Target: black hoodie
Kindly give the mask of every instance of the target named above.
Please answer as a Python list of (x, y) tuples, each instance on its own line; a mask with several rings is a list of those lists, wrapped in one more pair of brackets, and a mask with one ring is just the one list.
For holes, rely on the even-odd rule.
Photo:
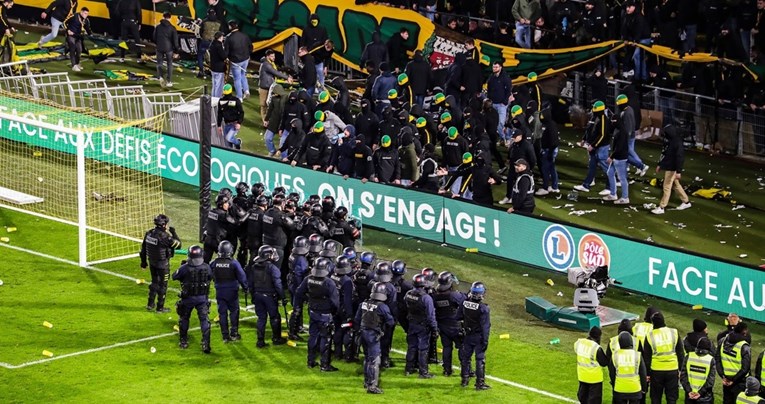
[(154, 34), (154, 40), (157, 52), (164, 53), (172, 52), (177, 53), (179, 48), (179, 44), (177, 30), (168, 19), (162, 19), (155, 29)]
[(279, 150), (281, 152), (287, 152), (287, 158), (289, 161), (296, 160), (298, 152), (305, 140), (306, 134), (303, 129), (302, 120), (294, 117), (291, 121), (290, 133), (282, 146)]
[(408, 77), (412, 92), (416, 96), (424, 96), (429, 88), (431, 79), (431, 67), (429, 62), (425, 59), (420, 51), (416, 51), (412, 61), (409, 62), (406, 66), (405, 71)]
[(373, 162), (373, 153), (370, 147), (366, 143), (365, 136), (362, 134), (358, 134), (355, 139), (355, 146), (353, 150), (354, 165), (353, 170), (354, 171), (353, 176), (359, 179), (369, 179), (375, 176), (375, 172)]
[[(303, 29), (303, 34), (300, 40), (300, 45), (305, 46), (310, 50), (320, 45), (323, 45), (328, 38), (326, 29), (321, 25), (318, 15), (314, 13), (310, 15), (307, 25)], [(315, 27), (311, 25), (311, 20), (316, 18), (320, 22)]]
[[(639, 400), (642, 396), (642, 391), (648, 391), (647, 376), (647, 367), (644, 361), (640, 361), (639, 370), (639, 375), (641, 386), (641, 392), (637, 392), (633, 394), (620, 393), (620, 398), (625, 399), (635, 399)], [(633, 345), (632, 336), (628, 333), (624, 332), (619, 334), (618, 341), (621, 349), (636, 349)], [(609, 361), (608, 366), (609, 370), (610, 382), (613, 387), (616, 377), (616, 370), (614, 366), (613, 361)]]
[(290, 128), (291, 119), (298, 118), (302, 120), (302, 127), (308, 127), (310, 124), (310, 119), (307, 108), (303, 103), (299, 102), (299, 95), (297, 92), (293, 91), (289, 94), (287, 103), (284, 106), (281, 124), (278, 129), (282, 130)]
[(379, 69), (381, 63), (389, 61), (388, 49), (385, 43), (382, 42), (380, 31), (375, 31), (372, 36), (372, 41), (366, 44), (360, 59), (360, 66), (363, 70), (367, 61), (372, 61), (375, 67)]
[(362, 101), (361, 113), (358, 114), (354, 122), (354, 125), (358, 134), (363, 134), (365, 139), (365, 143), (368, 147), (377, 142), (377, 139), (381, 136), (379, 135), (380, 129), (380, 123), (379, 119), (372, 109), (370, 103)]

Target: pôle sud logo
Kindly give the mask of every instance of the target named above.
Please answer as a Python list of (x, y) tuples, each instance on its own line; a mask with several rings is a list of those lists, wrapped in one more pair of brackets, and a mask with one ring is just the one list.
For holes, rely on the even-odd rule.
[(558, 271), (565, 272), (573, 264), (575, 255), (575, 245), (573, 237), (570, 233), (564, 226), (557, 224), (553, 224), (546, 229), (543, 236), (543, 252), (546, 260), (551, 267)]
[(593, 233), (587, 233), (580, 239), (578, 247), (578, 258), (580, 267), (597, 267), (606, 265), (610, 267), (610, 252), (608, 247), (601, 237)]

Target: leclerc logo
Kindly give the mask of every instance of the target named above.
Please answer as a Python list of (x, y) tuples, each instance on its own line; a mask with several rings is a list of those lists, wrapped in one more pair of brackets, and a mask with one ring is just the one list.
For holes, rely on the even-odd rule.
[(543, 249), (544, 255), (548, 263), (553, 269), (564, 272), (573, 264), (575, 255), (574, 246), (575, 246), (573, 238), (567, 229), (563, 226), (555, 224), (548, 227), (545, 231), (543, 237)]
[(604, 266), (610, 266), (610, 252), (606, 244), (601, 237), (593, 233), (587, 233), (580, 239), (578, 247), (578, 257), (580, 266), (584, 268)]

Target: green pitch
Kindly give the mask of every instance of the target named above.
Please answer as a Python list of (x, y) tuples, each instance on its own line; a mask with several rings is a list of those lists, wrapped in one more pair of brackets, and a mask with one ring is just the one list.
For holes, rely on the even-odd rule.
[[(442, 377), (440, 366), (432, 365), (430, 370), (438, 375), (433, 381), (403, 376), (403, 334), (397, 328), (393, 356), (397, 366), (382, 373), (383, 397), (365, 397), (361, 364), (334, 363), (341, 371), (329, 375), (305, 368), (306, 344), (255, 349), (255, 314), (242, 311), (242, 341), (223, 345), (217, 326), (212, 327), (212, 354), (204, 355), (199, 348), (200, 332), (192, 327), (189, 350), (177, 349), (178, 338), (173, 328), (178, 323), (175, 313), (157, 314), (144, 311), (147, 286), (136, 281), (150, 276), (138, 267), (138, 259), (108, 263), (84, 270), (66, 261), (75, 259), (74, 229), (68, 226), (0, 208), (0, 225), (17, 227), (18, 231), (7, 234), (12, 241), (0, 245), (6, 265), (0, 271), (1, 315), (5, 322), (0, 372), (5, 383), (0, 396), (2, 402), (37, 402), (51, 399), (60, 402), (81, 402), (88, 399), (111, 402), (142, 400), (184, 400), (195, 402), (222, 399), (276, 398), (297, 402), (368, 399), (375, 403), (389, 400), (459, 402), (470, 398), (509, 403), (548, 403), (575, 399), (577, 386), (573, 342), (584, 334), (554, 328), (524, 313), (524, 296), (539, 295), (558, 305), (570, 304), (572, 290), (563, 276), (432, 244), (367, 229), (364, 247), (387, 259), (402, 258), (408, 263), (410, 275), (424, 266), (453, 271), (461, 280), (461, 291), (478, 278), (488, 284), (488, 301), (492, 311), (492, 333), (487, 356), (487, 369), (493, 389), (485, 393), (459, 387), (459, 377)], [(708, 321), (711, 335), (721, 330), (721, 317), (656, 299), (633, 296), (613, 288), (605, 300), (609, 306), (641, 313), (650, 303), (664, 310), (669, 325), (687, 333), (695, 316)], [(763, 349), (759, 337), (765, 328), (754, 325), (754, 355)], [(184, 224), (182, 236), (187, 247), (194, 234)], [(616, 332), (613, 326), (604, 332), (604, 343)], [(169, 200), (168, 205), (191, 203), (183, 200)], [(168, 305), (172, 307), (175, 292), (169, 291)], [(560, 345), (549, 345), (552, 338), (560, 338)], [(555, 287), (545, 285), (548, 277), (554, 280)], [(42, 356), (43, 349), (53, 353), (53, 357)], [(170, 287), (177, 290), (178, 282), (171, 282)], [(199, 326), (193, 315), (191, 327)], [(53, 328), (42, 326), (47, 320)]]

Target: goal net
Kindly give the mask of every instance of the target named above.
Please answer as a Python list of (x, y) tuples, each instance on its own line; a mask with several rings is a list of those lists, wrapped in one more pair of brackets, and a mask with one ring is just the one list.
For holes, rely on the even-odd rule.
[(152, 219), (164, 210), (161, 172), (156, 156), (165, 116), (161, 115), (140, 121), (118, 122), (114, 118), (53, 104), (46, 104), (0, 92), (0, 207), (20, 211), (75, 226), (78, 248), (77, 261), (82, 266), (137, 256), (144, 231), (152, 226)]

